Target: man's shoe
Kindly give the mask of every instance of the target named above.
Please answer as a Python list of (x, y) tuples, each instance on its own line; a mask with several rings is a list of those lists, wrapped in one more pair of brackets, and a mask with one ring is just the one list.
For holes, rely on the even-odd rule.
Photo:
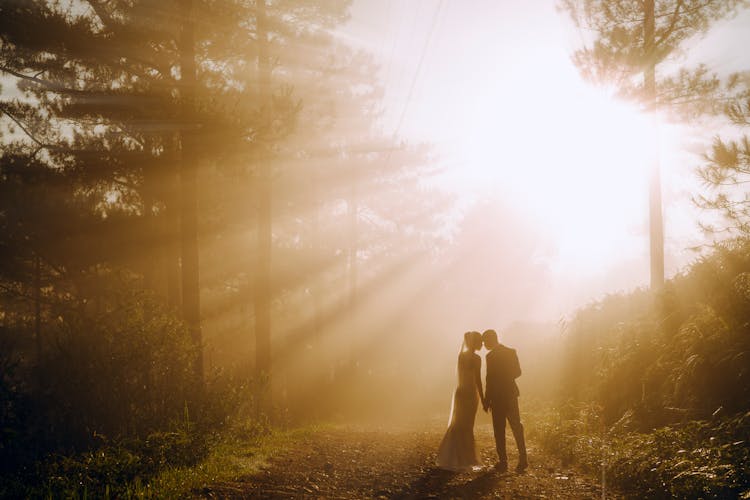
[(524, 462), (519, 462), (516, 468), (516, 472), (519, 473), (519, 474), (524, 472), (528, 467), (528, 462), (526, 461), (522, 461)]
[(501, 462), (497, 462), (494, 467), (495, 471), (502, 473), (508, 472), (508, 468), (507, 463)]

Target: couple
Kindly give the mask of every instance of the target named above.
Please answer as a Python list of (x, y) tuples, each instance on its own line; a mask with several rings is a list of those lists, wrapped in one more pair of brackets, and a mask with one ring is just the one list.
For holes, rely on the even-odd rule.
[[(483, 334), (473, 331), (465, 333), (462, 349), (458, 359), (458, 385), (454, 394), (449, 426), (439, 448), (437, 459), (437, 464), (440, 468), (457, 471), (470, 470), (481, 468), (482, 464), (476, 448), (473, 431), (478, 404), (481, 399), (484, 411), (491, 410), (493, 429), (499, 461), (496, 466), (497, 471), (506, 472), (508, 468), (505, 441), (505, 421), (508, 420), (519, 451), (519, 460), (516, 471), (520, 473), (528, 467), (523, 428), (520, 419), (518, 403), (519, 392), (515, 380), (520, 376), (521, 371), (516, 351), (499, 343), (495, 330), (486, 330)], [(481, 377), (481, 358), (476, 352), (481, 348), (483, 343), (487, 350), (486, 392), (483, 393)]]

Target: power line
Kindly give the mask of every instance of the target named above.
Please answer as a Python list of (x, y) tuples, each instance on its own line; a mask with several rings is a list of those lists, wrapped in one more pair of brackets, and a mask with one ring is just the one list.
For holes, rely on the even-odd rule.
[(409, 105), (411, 101), (416, 84), (429, 46), (436, 27), (438, 18), (443, 6), (444, 0), (440, 0), (437, 8), (433, 16), (429, 32), (422, 49), (419, 61), (414, 74), (412, 80), (402, 112), (393, 135), (397, 137), (403, 124)]
[[(406, 15), (402, 16), (404, 20), (399, 29), (399, 36), (402, 26), (406, 31), (407, 35), (402, 42), (400, 37), (394, 40), (391, 57), (392, 61), (397, 48), (402, 48), (402, 51), (408, 54), (414, 44), (415, 38), (415, 33), (417, 33), (417, 29), (424, 0), (419, 0), (415, 8), (411, 17), (411, 27), (408, 26), (408, 20)], [(398, 64), (397, 67), (398, 70), (393, 79), (394, 84), (397, 89), (401, 87), (402, 81), (409, 81), (408, 69), (406, 64)]]
[[(390, 81), (394, 56), (398, 40), (401, 34), (404, 21), (404, 17), (401, 16), (398, 23), (393, 23), (395, 30), (391, 34), (392, 38), (391, 45), (386, 61), (385, 81), (386, 83)], [(389, 10), (388, 23), (391, 24), (391, 10), (393, 7), (392, 3), (389, 3)]]

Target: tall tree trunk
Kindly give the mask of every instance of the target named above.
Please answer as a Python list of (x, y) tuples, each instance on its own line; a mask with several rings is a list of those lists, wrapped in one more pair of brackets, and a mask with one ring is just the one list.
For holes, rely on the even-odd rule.
[(195, 60), (193, 6), (193, 0), (181, 0), (181, 7), (183, 18), (180, 39), (181, 95), (182, 114), (181, 149), (182, 153), (180, 175), (181, 203), (182, 310), (183, 316), (189, 328), (193, 342), (197, 351), (195, 363), (196, 382), (202, 388), (203, 374), (203, 362), (200, 317), (199, 264), (197, 225), (197, 180), (195, 100), (196, 72)]
[(314, 257), (313, 261), (314, 271), (311, 276), (310, 290), (313, 310), (311, 340), (320, 358), (319, 365), (323, 370), (322, 387), (333, 380), (335, 369), (335, 357), (331, 356), (330, 349), (325, 348), (323, 338), (322, 312), (323, 306), (324, 274), (321, 270), (325, 270), (321, 234), (321, 214), (322, 204), (320, 187), (321, 183), (317, 168), (312, 171), (311, 182), (311, 200), (310, 208), (312, 212), (311, 241), (311, 253)]
[[(161, 236), (161, 228), (154, 211), (156, 203), (156, 193), (158, 193), (158, 176), (156, 171), (155, 162), (147, 162), (143, 168), (143, 182), (142, 191), (143, 213), (146, 236), (142, 255), (144, 286), (151, 291), (158, 292), (159, 284), (158, 276), (159, 270), (159, 262), (158, 258)], [(149, 138), (144, 138), (144, 152), (149, 158), (151, 154), (151, 142)]]
[(312, 275), (312, 282), (310, 287), (313, 303), (313, 330), (312, 334), (316, 345), (320, 345), (322, 305), (321, 303), (322, 287), (322, 277), (320, 274), (322, 267), (322, 255), (320, 227), (321, 206), (320, 195), (320, 181), (317, 174), (317, 170), (313, 170), (311, 182), (312, 198), (312, 203), (310, 207), (312, 211), (311, 244), (311, 250), (314, 260), (315, 271)]
[[(358, 269), (358, 261), (357, 257), (358, 249), (358, 201), (357, 184), (354, 178), (350, 187), (350, 192), (348, 204), (348, 275), (348, 311), (347, 315), (349, 324), (348, 328), (350, 332), (355, 332), (357, 328), (356, 321), (357, 293)], [(349, 369), (355, 369), (357, 365), (355, 361), (355, 347), (354, 336), (350, 334), (347, 339), (347, 349), (345, 362)]]
[(664, 282), (664, 243), (659, 154), (659, 147), (655, 114), (656, 113), (655, 54), (655, 0), (644, 0), (644, 23), (643, 27), (644, 35), (644, 89), (647, 108), (652, 117), (653, 126), (651, 131), (653, 136), (652, 140), (655, 147), (651, 149), (651, 172), (649, 194), (650, 259), (650, 279), (651, 289), (655, 291), (662, 289)]
[(172, 205), (167, 207), (167, 211), (164, 222), (165, 226), (165, 234), (167, 238), (163, 250), (163, 257), (166, 268), (166, 285), (167, 303), (171, 309), (177, 310), (181, 310), (182, 306), (180, 271), (180, 254), (181, 250), (179, 236), (175, 230), (180, 224), (179, 212), (176, 206)]
[(180, 208), (179, 203), (180, 195), (178, 187), (180, 162), (178, 156), (180, 149), (178, 136), (174, 135), (170, 137), (169, 146), (171, 150), (171, 157), (168, 163), (164, 185), (165, 213), (163, 219), (163, 226), (164, 244), (162, 249), (164, 263), (166, 271), (166, 293), (168, 306), (175, 310), (181, 310), (182, 306), (180, 274), (180, 256), (181, 250), (180, 233)]
[(357, 281), (358, 277), (357, 258), (358, 229), (357, 224), (358, 215), (357, 190), (356, 181), (352, 181), (350, 192), (350, 198), (348, 204), (348, 231), (349, 237), (348, 260), (348, 305), (351, 314), (356, 306), (357, 294)]
[(36, 357), (37, 364), (41, 366), (42, 360), (42, 349), (41, 326), (41, 260), (38, 254), (35, 258), (34, 281), (34, 305), (35, 309), (34, 314), (35, 319), (34, 326)]
[[(255, 294), (254, 298), (256, 349), (256, 374), (262, 391), (261, 409), (268, 409), (270, 405), (271, 345), (270, 295), (272, 227), (271, 222), (271, 166), (267, 148), (261, 147), (258, 186), (258, 240)], [(265, 0), (258, 0), (256, 4), (257, 12), (257, 35), (259, 46), (258, 58), (260, 99), (263, 126), (269, 127), (271, 121), (270, 76), (270, 65), (268, 53), (268, 37)]]

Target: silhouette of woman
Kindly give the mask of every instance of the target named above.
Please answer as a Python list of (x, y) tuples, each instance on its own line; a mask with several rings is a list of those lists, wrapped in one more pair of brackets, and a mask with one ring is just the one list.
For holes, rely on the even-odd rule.
[(448, 428), (440, 444), (437, 456), (437, 466), (443, 469), (458, 471), (474, 470), (481, 467), (482, 463), (476, 449), (473, 429), (479, 402), (484, 400), (481, 378), (481, 357), (475, 352), (482, 347), (482, 338), (479, 332), (472, 331), (464, 334), (464, 340), (457, 364), (458, 384), (454, 393)]

